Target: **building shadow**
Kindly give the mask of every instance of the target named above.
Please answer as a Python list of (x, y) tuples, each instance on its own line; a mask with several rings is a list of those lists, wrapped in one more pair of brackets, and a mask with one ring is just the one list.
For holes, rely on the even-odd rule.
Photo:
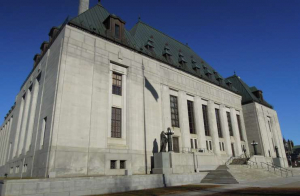
[(145, 76), (145, 87), (149, 90), (156, 101), (158, 101), (159, 96), (157, 92), (150, 82), (149, 82), (147, 78)]

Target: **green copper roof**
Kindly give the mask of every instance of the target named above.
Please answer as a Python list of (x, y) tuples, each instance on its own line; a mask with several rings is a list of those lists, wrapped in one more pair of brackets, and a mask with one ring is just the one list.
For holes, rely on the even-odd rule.
[(237, 93), (236, 89), (229, 86), (225, 83), (225, 79), (219, 74), (212, 74), (215, 73), (213, 68), (200, 57), (188, 46), (174, 39), (152, 27), (140, 21), (129, 31), (125, 30), (126, 42), (121, 42), (106, 35), (106, 28), (103, 23), (110, 14), (101, 4), (99, 4), (69, 21), (69, 25), (76, 27), (89, 32), (92, 34), (105, 38), (134, 50), (140, 53), (170, 65), (171, 66), (193, 75), (207, 81)]
[(242, 104), (248, 104), (246, 103), (256, 102), (266, 106), (273, 109), (273, 106), (269, 104), (269, 103), (264, 100), (261, 100), (256, 97), (253, 93), (253, 92), (257, 91), (257, 89), (256, 87), (252, 87), (250, 88), (241, 78), (236, 75), (234, 75), (230, 77), (225, 80), (228, 81), (232, 82), (232, 86), (237, 89), (237, 90), (242, 96)]

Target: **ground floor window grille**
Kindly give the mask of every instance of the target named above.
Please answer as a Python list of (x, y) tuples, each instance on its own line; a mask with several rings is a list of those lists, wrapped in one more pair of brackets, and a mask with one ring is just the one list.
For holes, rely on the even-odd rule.
[(126, 167), (126, 161), (125, 160), (121, 160), (120, 163), (120, 169), (125, 169)]
[(118, 161), (114, 160), (111, 160), (110, 165), (110, 169), (116, 169), (116, 162)]

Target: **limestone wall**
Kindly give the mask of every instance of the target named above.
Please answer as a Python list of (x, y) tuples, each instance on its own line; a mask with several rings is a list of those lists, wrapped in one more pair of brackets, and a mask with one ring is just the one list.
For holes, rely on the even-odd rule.
[(253, 147), (251, 144), (254, 139), (258, 143), (257, 150), (259, 154), (266, 157), (270, 157), (272, 163), (272, 158), (276, 158), (276, 154), (275, 147), (276, 145), (278, 147), (279, 155), (282, 160), (283, 165), (281, 166), (287, 167), (287, 163), (286, 156), (283, 144), (283, 140), (277, 113), (275, 110), (269, 108), (257, 103), (249, 103), (251, 104), (243, 105), (243, 107), (247, 136), (249, 141), (248, 145), (251, 153), (254, 153)]
[[(29, 75), (16, 98), (16, 105), (11, 115), (11, 119), (13, 119), (13, 123), (11, 123), (10, 134), (7, 143), (5, 143), (6, 155), (5, 165), (0, 168), (0, 175), (2, 176), (6, 173), (11, 177), (19, 177), (24, 176), (28, 177), (33, 176), (46, 177), (47, 173), (49, 148), (52, 125), (53, 107), (55, 103), (57, 76), (60, 60), (62, 44), (63, 43), (64, 31), (62, 31), (50, 48), (45, 54), (35, 69)], [(46, 117), (47, 118), (46, 123), (42, 123)]]
[(191, 174), (185, 175), (187, 174), (159, 175), (147, 175), (125, 176), (110, 176), (102, 177), (80, 178), (70, 178), (34, 180), (7, 180), (1, 183), (0, 180), (0, 196), (34, 196), (38, 195), (42, 196), (57, 195), (91, 195), (122, 192), (129, 191), (164, 187), (167, 186), (171, 186), (191, 184), (198, 184), (205, 177), (207, 173), (203, 172), (204, 173)]

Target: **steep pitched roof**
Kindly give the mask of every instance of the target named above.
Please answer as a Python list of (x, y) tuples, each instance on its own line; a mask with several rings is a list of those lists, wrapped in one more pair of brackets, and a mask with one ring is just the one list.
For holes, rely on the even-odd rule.
[(255, 87), (249, 87), (241, 78), (236, 75), (234, 75), (232, 76), (227, 78), (226, 80), (230, 80), (232, 83), (232, 84), (238, 91), (242, 96), (242, 104), (248, 104), (246, 103), (256, 102), (261, 104), (265, 106), (273, 109), (273, 106), (269, 104), (269, 103), (264, 100), (261, 100), (256, 97), (253, 93), (253, 92), (257, 91), (257, 88)]
[[(148, 25), (140, 21), (129, 31), (125, 30), (125, 36), (127, 41), (122, 43), (106, 35), (106, 28), (103, 23), (110, 14), (100, 3), (92, 8), (69, 21), (69, 25), (76, 27), (98, 36), (105, 38), (134, 50), (140, 53), (170, 65), (171, 66), (207, 81), (237, 93), (236, 89), (228, 86), (225, 81), (225, 79), (200, 57), (189, 47)], [(166, 53), (168, 57), (164, 56)]]

